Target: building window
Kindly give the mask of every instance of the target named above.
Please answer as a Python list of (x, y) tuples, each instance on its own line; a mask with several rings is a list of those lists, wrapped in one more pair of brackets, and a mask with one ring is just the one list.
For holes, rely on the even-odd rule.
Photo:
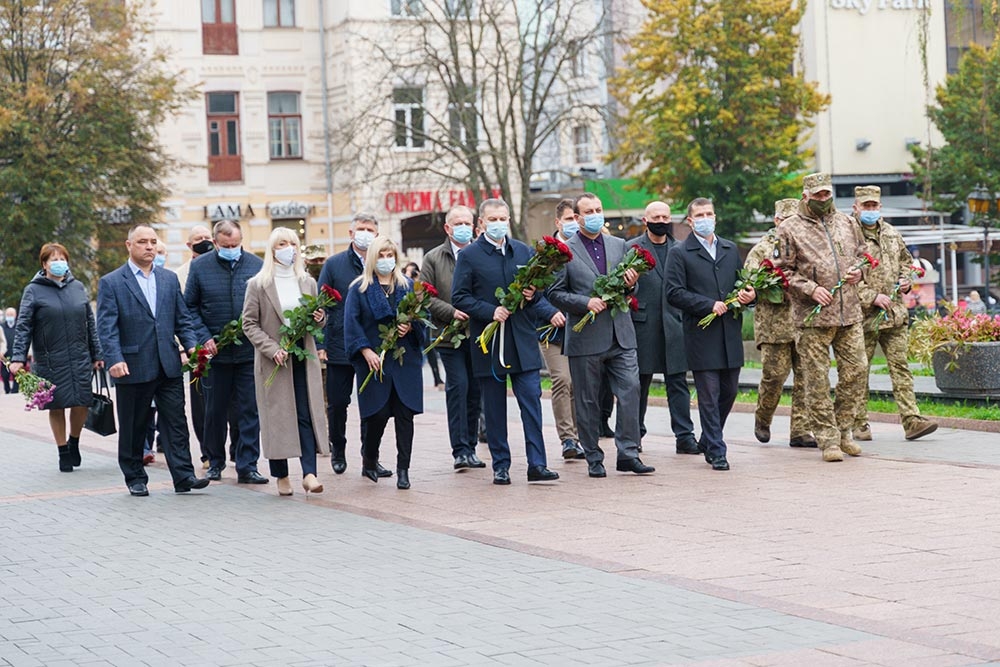
[(423, 0), (390, 0), (390, 7), (391, 15), (395, 17), (402, 17), (419, 16), (424, 12)]
[(986, 17), (984, 13), (983, 0), (953, 0), (945, 3), (944, 12), (946, 32), (947, 73), (952, 74), (958, 72), (958, 63), (961, 57), (972, 43), (986, 47), (990, 46), (994, 33), (993, 28), (986, 23)]
[(201, 0), (202, 15), (203, 53), (207, 55), (238, 55), (238, 41), (235, 14), (234, 0)]
[(590, 131), (588, 126), (577, 126), (573, 128), (573, 141), (575, 157), (575, 161), (579, 164), (583, 164), (591, 162), (591, 152)]
[(425, 144), (424, 123), (423, 92), (421, 88), (406, 87), (393, 89), (393, 94), (395, 134), (395, 146), (401, 148), (423, 148)]
[(582, 43), (578, 40), (571, 40), (567, 47), (570, 64), (571, 73), (573, 77), (584, 77), (586, 69), (586, 52)]
[(208, 134), (208, 169), (210, 182), (237, 182), (242, 180), (242, 167), (239, 125), (238, 94), (231, 92), (215, 92), (206, 94)]
[(448, 18), (469, 18), (475, 15), (476, 9), (476, 4), (477, 0), (445, 0), (445, 13)]
[(476, 105), (476, 94), (473, 89), (452, 91), (452, 98), (448, 107), (449, 133), (452, 141), (455, 145), (464, 146), (476, 146), (478, 142), (478, 117)]
[(275, 159), (302, 158), (301, 134), (301, 112), (299, 104), (300, 97), (298, 93), (281, 92), (268, 94), (268, 114), (270, 145), (270, 158)]
[(264, 0), (264, 27), (294, 27), (295, 23), (294, 0)]

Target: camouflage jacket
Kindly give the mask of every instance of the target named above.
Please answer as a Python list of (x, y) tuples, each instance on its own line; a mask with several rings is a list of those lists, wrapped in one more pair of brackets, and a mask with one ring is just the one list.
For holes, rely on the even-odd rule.
[[(890, 224), (883, 219), (872, 228), (865, 228), (860, 222), (856, 222), (862, 233), (868, 252), (879, 261), (879, 266), (868, 270), (864, 280), (857, 286), (864, 314), (866, 331), (873, 329), (874, 320), (882, 310), (872, 303), (880, 293), (890, 297), (899, 281), (907, 280), (912, 282), (910, 271), (913, 264), (913, 259), (900, 233)], [(905, 326), (908, 322), (908, 311), (898, 294), (893, 300), (893, 305), (886, 319), (879, 323), (878, 330)]]
[[(795, 329), (789, 325), (791, 314), (791, 303), (787, 293), (782, 303), (775, 304), (762, 300), (758, 300), (754, 309), (754, 339), (757, 347), (765, 343), (771, 344), (790, 343), (795, 341)], [(745, 270), (758, 268), (762, 260), (770, 258), (773, 262), (777, 258), (778, 240), (776, 231), (773, 227), (749, 252), (744, 265)]]
[(851, 217), (836, 211), (822, 219), (816, 217), (802, 201), (797, 214), (783, 221), (777, 230), (780, 256), (773, 262), (785, 271), (789, 279), (793, 321), (800, 327), (839, 327), (860, 323), (863, 318), (856, 285), (845, 284), (834, 296), (834, 302), (824, 307), (808, 325), (803, 322), (809, 313), (817, 304), (811, 296), (819, 285), (831, 291), (836, 284), (850, 269), (858, 264), (859, 258), (866, 248), (859, 227)]

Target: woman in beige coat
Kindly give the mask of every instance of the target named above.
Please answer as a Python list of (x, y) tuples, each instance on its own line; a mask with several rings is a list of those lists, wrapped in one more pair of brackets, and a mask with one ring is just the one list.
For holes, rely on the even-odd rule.
[[(303, 362), (280, 347), (280, 326), (288, 322), (283, 313), (299, 306), (299, 298), (304, 294), (317, 295), (317, 283), (305, 271), (297, 236), (291, 229), (277, 228), (271, 233), (261, 272), (248, 282), (243, 313), (243, 330), (255, 349), (255, 374), (256, 396), (260, 419), (262, 453), (269, 461), (271, 476), (277, 478), (278, 495), (292, 495), (287, 458), (300, 457), (303, 475), (303, 486), (307, 493), (320, 493), (324, 489), (317, 479), (317, 453), (326, 451), (326, 423), (321, 380), (321, 370), (314, 338), (308, 334), (299, 343), (310, 355)], [(264, 383), (277, 366), (281, 366), (269, 388)], [(313, 315), (321, 324), (326, 314), (321, 309)]]

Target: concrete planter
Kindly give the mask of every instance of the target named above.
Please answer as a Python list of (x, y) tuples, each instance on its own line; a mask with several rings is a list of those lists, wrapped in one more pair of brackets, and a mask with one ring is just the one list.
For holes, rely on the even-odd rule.
[(955, 367), (949, 370), (948, 366), (953, 361), (948, 351), (939, 350), (934, 353), (932, 362), (937, 386), (944, 394), (958, 396), (981, 397), (993, 397), (1000, 398), (1000, 342), (969, 343), (958, 354)]

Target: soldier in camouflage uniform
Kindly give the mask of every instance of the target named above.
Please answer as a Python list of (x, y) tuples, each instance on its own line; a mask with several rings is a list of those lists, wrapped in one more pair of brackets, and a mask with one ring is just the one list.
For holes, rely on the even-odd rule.
[[(780, 257), (774, 262), (788, 274), (792, 302), (792, 320), (800, 329), (797, 349), (799, 353), (805, 388), (804, 404), (824, 460), (828, 462), (842, 461), (844, 453), (853, 456), (861, 455), (861, 449), (851, 437), (857, 404), (866, 399), (864, 394), (867, 370), (861, 308), (856, 286), (863, 276), (857, 264), (865, 246), (860, 230), (852, 218), (837, 211), (834, 204), (832, 180), (828, 172), (807, 175), (804, 180), (804, 197), (795, 215), (785, 220), (777, 229)], [(831, 345), (837, 362), (838, 379), (835, 404), (831, 399), (829, 377)], [(808, 323), (806, 318), (817, 304), (823, 307)], [(831, 294), (833, 287), (843, 278), (846, 282), (839, 291)]]
[[(791, 308), (790, 298), (786, 295), (782, 303), (775, 304), (759, 299), (754, 309), (754, 335), (756, 347), (761, 353), (762, 373), (758, 391), (758, 398), (755, 414), (755, 436), (761, 442), (768, 442), (770, 438), (770, 425), (789, 373), (794, 372), (793, 381), (790, 436), (789, 445), (793, 447), (817, 447), (817, 442), (806, 424), (803, 406), (804, 390), (800, 365), (796, 347), (796, 329), (790, 326)], [(775, 202), (774, 227), (750, 250), (744, 265), (745, 269), (756, 269), (764, 259), (776, 260), (780, 255), (776, 230), (783, 220), (796, 214), (800, 201), (796, 199), (785, 199)]]
[[(938, 424), (921, 417), (915, 398), (912, 373), (909, 368), (907, 355), (908, 339), (908, 311), (897, 295), (911, 290), (913, 259), (898, 231), (881, 217), (881, 189), (877, 186), (864, 186), (855, 188), (854, 214), (857, 219), (869, 253), (879, 261), (879, 265), (869, 270), (863, 282), (857, 286), (864, 314), (864, 329), (867, 358), (870, 366), (877, 343), (881, 346), (886, 357), (895, 400), (898, 406), (906, 439), (914, 440), (935, 431)], [(858, 404), (853, 433), (855, 440), (872, 440), (866, 401)]]

